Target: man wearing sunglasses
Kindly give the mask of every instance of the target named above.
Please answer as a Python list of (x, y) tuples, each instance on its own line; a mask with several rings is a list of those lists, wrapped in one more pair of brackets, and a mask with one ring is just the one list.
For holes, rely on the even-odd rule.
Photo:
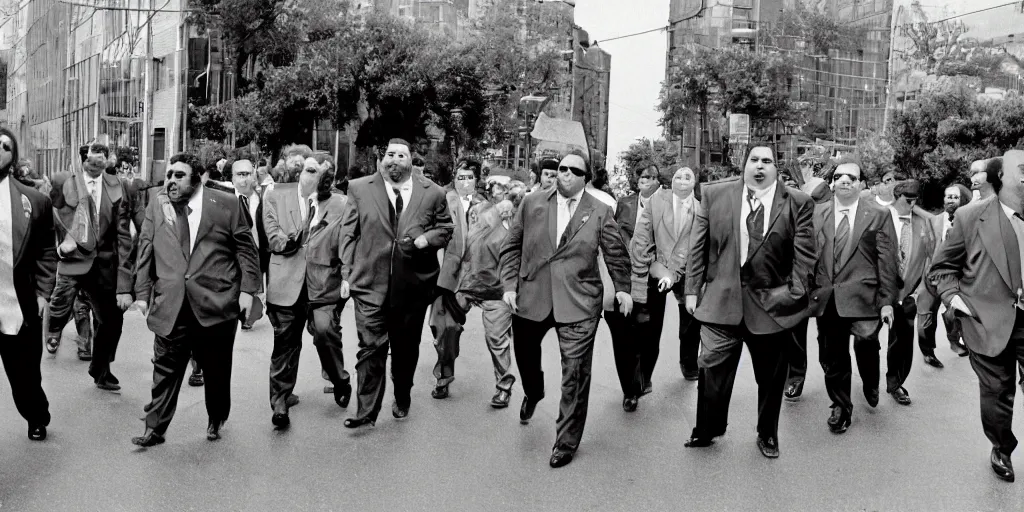
[(854, 338), (853, 347), (863, 383), (863, 391), (869, 406), (876, 407), (879, 397), (879, 332), (882, 321), (892, 326), (894, 317), (893, 307), (900, 293), (898, 242), (890, 212), (871, 200), (862, 200), (859, 194), (862, 177), (860, 165), (851, 159), (838, 164), (833, 177), (834, 200), (816, 206), (814, 220), (818, 256), (814, 271), (811, 310), (816, 317), (820, 336), (820, 360), (825, 376), (826, 389), (832, 401), (832, 412), (827, 422), (832, 434), (842, 434), (850, 427), (853, 406), (851, 397), (852, 369), (850, 350), (850, 335)]
[(629, 257), (610, 208), (586, 192), (585, 185), (592, 177), (584, 155), (574, 153), (562, 158), (558, 168), (557, 184), (554, 189), (527, 196), (516, 214), (501, 253), (501, 274), (505, 292), (503, 298), (514, 313), (513, 324), (514, 348), (525, 395), (520, 412), (520, 422), (526, 425), (532, 417), (538, 403), (545, 397), (544, 374), (541, 368), (541, 342), (548, 330), (556, 329), (561, 355), (562, 389), (555, 443), (549, 463), (551, 467), (563, 467), (571, 462), (582, 438), (588, 406), (595, 335), (602, 311), (604, 295), (598, 260), (602, 254), (614, 286), (621, 313), (628, 316), (631, 310)]

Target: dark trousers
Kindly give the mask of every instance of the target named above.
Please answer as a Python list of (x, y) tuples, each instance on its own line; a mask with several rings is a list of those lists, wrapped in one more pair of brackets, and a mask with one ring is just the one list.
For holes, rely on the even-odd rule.
[(92, 347), (92, 338), (94, 330), (94, 323), (87, 297), (84, 292), (79, 292), (73, 307), (73, 313), (75, 320), (76, 328), (79, 338), (78, 343), (80, 352), (87, 353), (91, 353)]
[(1024, 374), (1024, 312), (1017, 310), (1014, 325), (1009, 342), (1003, 352), (993, 357), (981, 355), (969, 349), (971, 363), (979, 381), (981, 418), (984, 431), (993, 446), (1006, 455), (1010, 455), (1016, 447), (1018, 442), (1012, 431), (1013, 408), (1016, 389), (1015, 376), (1019, 364)]
[(8, 377), (13, 400), (19, 413), (32, 426), (47, 426), (50, 421), (47, 398), (41, 386), (40, 360), (42, 356), (41, 330), (43, 325), (37, 320), (24, 323), (17, 335), (0, 335), (0, 357)]
[(182, 382), (185, 376), (190, 358), (193, 354), (204, 369), (205, 379), (205, 401), (210, 423), (227, 421), (230, 409), (230, 386), (233, 350), (238, 321), (233, 319), (208, 327), (201, 326), (196, 319), (186, 298), (172, 331), (168, 337), (156, 335), (154, 344), (152, 401), (146, 408), (146, 426), (161, 435), (165, 433), (174, 415)]
[(886, 391), (892, 392), (902, 387), (910, 373), (912, 367), (915, 330), (917, 318), (917, 311), (916, 300), (912, 297), (907, 297), (902, 304), (893, 305), (894, 320), (889, 332), (887, 354)]
[(428, 302), (424, 300), (402, 304), (394, 304), (386, 297), (383, 305), (376, 305), (354, 297), (354, 310), (359, 346), (356, 365), (358, 380), (358, 419), (368, 418), (375, 421), (380, 411), (386, 389), (386, 371), (388, 351), (390, 346), (395, 402), (404, 407), (411, 405), (411, 389), (413, 385), (413, 378), (419, 355), (419, 346)]
[(444, 291), (435, 301), (431, 309), (430, 328), (434, 338), (434, 344), (438, 358), (433, 370), (437, 387), (450, 385), (455, 379), (455, 363), (460, 353), (461, 337), (470, 307), (475, 306), (480, 308), (485, 341), (491, 356), (496, 382), (496, 388), (500, 391), (511, 392), (516, 377), (511, 373), (512, 311), (503, 300), (489, 299), (483, 300), (464, 298), (465, 306), (461, 305), (455, 295)]
[(707, 438), (720, 436), (726, 432), (729, 406), (744, 342), (749, 351), (755, 379), (758, 386), (758, 418), (757, 431), (760, 438), (777, 437), (780, 412), (788, 367), (785, 349), (792, 339), (789, 331), (763, 335), (756, 335), (749, 332), (745, 325), (734, 326), (703, 324), (701, 328), (701, 354), (698, 360), (699, 366), (697, 417), (693, 437)]
[(880, 346), (878, 336), (880, 321), (876, 318), (841, 318), (836, 309), (834, 297), (829, 302), (823, 315), (818, 319), (819, 339), (819, 359), (824, 372), (825, 385), (833, 407), (841, 407), (847, 412), (852, 411), (851, 387), (852, 383), (852, 364), (850, 352), (850, 335), (854, 338), (853, 348), (865, 391), (878, 389), (880, 379), (879, 358)]
[(568, 324), (556, 323), (553, 314), (541, 322), (536, 322), (515, 316), (513, 322), (514, 350), (525, 395), (534, 402), (544, 398), (544, 377), (541, 361), (541, 342), (548, 331), (554, 328), (558, 337), (561, 356), (561, 397), (556, 425), (556, 438), (554, 450), (575, 453), (581, 441), (588, 411), (594, 343), (599, 317)]
[(942, 319), (946, 332), (947, 339), (951, 345), (960, 344), (960, 339), (962, 334), (960, 320), (948, 312), (942, 315), (939, 314), (940, 300), (936, 299), (929, 311), (918, 311), (918, 345), (923, 355), (934, 355), (934, 351), (936, 347), (936, 339), (938, 320), (939, 316)]
[(802, 384), (805, 380), (807, 369), (807, 338), (809, 327), (809, 319), (805, 319), (800, 322), (791, 330), (792, 336), (792, 342), (787, 344), (788, 372), (787, 385), (794, 384)]
[(80, 291), (84, 292), (85, 298), (94, 315), (93, 356), (88, 373), (97, 380), (104, 379), (110, 370), (110, 364), (114, 361), (117, 347), (122, 333), (123, 313), (116, 303), (115, 284), (101, 277), (98, 268), (101, 263), (97, 262), (93, 269), (81, 276), (69, 276), (58, 274), (55, 286), (51, 296), (50, 311), (49, 336), (59, 336), (71, 317), (76, 297)]

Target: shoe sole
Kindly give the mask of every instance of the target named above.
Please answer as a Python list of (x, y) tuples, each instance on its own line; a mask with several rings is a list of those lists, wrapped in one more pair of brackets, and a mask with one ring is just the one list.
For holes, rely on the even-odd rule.
[(503, 409), (507, 408), (509, 404), (507, 403), (498, 403), (492, 402), (491, 401), (490, 406), (495, 409)]
[(798, 395), (796, 396), (784, 396), (785, 401), (790, 402), (797, 402), (801, 401), (802, 396)]

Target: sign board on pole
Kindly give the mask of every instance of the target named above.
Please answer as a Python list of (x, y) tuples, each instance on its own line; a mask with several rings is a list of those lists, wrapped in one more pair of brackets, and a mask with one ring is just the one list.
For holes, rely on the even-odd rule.
[(748, 114), (729, 114), (729, 144), (748, 144), (750, 139), (750, 119)]

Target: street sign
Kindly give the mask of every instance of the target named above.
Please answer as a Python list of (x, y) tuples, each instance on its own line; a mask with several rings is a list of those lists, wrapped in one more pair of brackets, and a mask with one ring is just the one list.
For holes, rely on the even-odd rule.
[(729, 114), (729, 144), (748, 144), (750, 140), (750, 119), (748, 114)]

